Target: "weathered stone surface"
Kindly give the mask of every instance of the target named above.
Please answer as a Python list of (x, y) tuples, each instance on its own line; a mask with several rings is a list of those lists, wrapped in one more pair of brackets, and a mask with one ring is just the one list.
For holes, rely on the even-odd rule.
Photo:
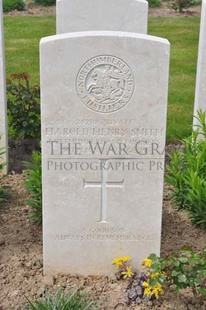
[[(194, 115), (197, 116), (197, 110), (201, 109), (206, 112), (206, 1), (204, 0), (202, 2), (201, 22), (200, 27), (199, 44), (198, 57), (197, 70), (196, 83), (195, 98), (194, 111)], [(194, 129), (197, 129), (196, 125), (198, 124), (198, 120), (194, 117), (193, 123), (194, 127)]]
[(44, 38), (41, 42), (41, 87), (43, 168), (44, 268), (45, 274), (65, 273), (92, 274), (113, 274), (112, 258), (128, 254), (132, 257), (135, 266), (152, 252), (160, 254), (161, 223), (164, 165), (164, 153), (166, 122), (168, 79), (169, 57), (169, 44), (167, 40), (140, 34), (117, 32), (80, 32)]
[[(0, 133), (1, 137), (0, 142), (0, 148), (5, 148), (5, 153), (1, 155), (0, 156), (0, 163), (7, 163), (8, 161), (8, 150), (7, 152), (8, 144), (7, 123), (7, 111), (6, 90), (5, 69), (5, 62), (4, 43), (4, 39), (3, 22), (2, 1), (3, 0), (0, 0)], [(8, 170), (8, 166), (6, 164), (4, 167), (3, 173), (6, 174)]]
[(147, 1), (141, 0), (58, 0), (57, 3), (56, 13), (57, 23), (57, 34), (79, 31), (94, 31), (99, 30), (108, 31), (126, 31), (147, 34), (148, 6)]

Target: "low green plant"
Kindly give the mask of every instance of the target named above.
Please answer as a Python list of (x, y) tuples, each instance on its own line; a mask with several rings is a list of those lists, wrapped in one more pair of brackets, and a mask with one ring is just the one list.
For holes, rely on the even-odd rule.
[(36, 4), (37, 3), (38, 4), (47, 6), (56, 5), (56, 0), (34, 0)]
[(171, 197), (174, 205), (178, 207), (179, 210), (186, 210), (189, 214), (191, 220), (196, 226), (206, 227), (206, 113), (200, 110), (198, 113), (198, 121), (197, 130), (193, 130), (192, 136), (183, 140), (183, 148), (170, 155), (170, 163), (166, 167), (166, 180), (170, 185), (172, 192)]
[(182, 247), (178, 253), (173, 253), (165, 255), (165, 257), (159, 257), (155, 254), (151, 254), (148, 258), (151, 262), (151, 271), (164, 274), (163, 283), (174, 287), (178, 291), (184, 288), (191, 288), (195, 295), (199, 294), (206, 295), (206, 246), (199, 254), (188, 247)]
[(4, 186), (0, 186), (0, 205), (1, 203), (6, 201), (8, 197), (8, 193), (6, 192), (5, 191), (5, 187)]
[(32, 158), (31, 162), (24, 162), (24, 164), (26, 168), (25, 172), (25, 176), (26, 180), (24, 182), (28, 191), (30, 194), (31, 198), (26, 200), (26, 203), (30, 206), (32, 210), (29, 215), (31, 216), (29, 217), (33, 219), (40, 225), (42, 222), (42, 189), (41, 168), (41, 153), (36, 151), (35, 150), (32, 154)]
[(26, 6), (26, 1), (22, 0), (3, 0), (3, 12), (9, 12), (13, 10), (16, 10), (21, 11), (25, 10)]
[(160, 257), (155, 254), (151, 254), (141, 262), (143, 269), (141, 273), (134, 272), (129, 264), (131, 257), (125, 256), (114, 259), (113, 262), (117, 269), (116, 275), (118, 280), (123, 279), (127, 279), (128, 283), (124, 298), (124, 302), (128, 305), (135, 304), (141, 304), (150, 300), (157, 299), (164, 293), (166, 287), (173, 287), (178, 293), (180, 289), (191, 288), (196, 297), (198, 294), (206, 296), (206, 247), (198, 254), (189, 247), (183, 246), (178, 253), (165, 254), (164, 256)]
[(149, 6), (150, 7), (155, 8), (156, 7), (160, 7), (162, 3), (162, 0), (148, 0)]
[(181, 13), (183, 13), (184, 9), (186, 9), (192, 6), (196, 6), (201, 4), (201, 0), (174, 0), (172, 3), (172, 9), (173, 9), (178, 12)]
[(31, 87), (29, 83), (30, 77), (27, 73), (17, 73), (15, 74), (11, 74), (11, 79), (7, 80), (8, 112), (9, 133), (12, 138), (19, 139), (34, 139), (32, 138), (40, 139), (40, 88), (36, 85)]
[(88, 301), (84, 294), (77, 290), (67, 296), (62, 290), (58, 290), (54, 295), (50, 294), (46, 292), (45, 296), (40, 300), (32, 302), (27, 297), (27, 299), (29, 303), (28, 305), (30, 310), (79, 310), (94, 309), (94, 304), (92, 301)]

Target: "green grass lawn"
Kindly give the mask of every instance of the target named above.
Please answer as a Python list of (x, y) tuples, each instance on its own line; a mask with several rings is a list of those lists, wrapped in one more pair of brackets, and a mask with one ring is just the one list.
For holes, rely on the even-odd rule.
[[(170, 74), (169, 91), (168, 122), (167, 137), (167, 141), (174, 141), (179, 140), (189, 135), (191, 131), (195, 85), (195, 79), (197, 59), (198, 40), (199, 30), (199, 17), (186, 17), (176, 18), (150, 18), (148, 34), (167, 38), (171, 44)], [(5, 28), (6, 62), (6, 68), (7, 76), (12, 73), (19, 72), (28, 72), (31, 77), (31, 84), (39, 83), (39, 42), (42, 37), (55, 34), (55, 17), (21, 17), (23, 16), (11, 17), (8, 16), (4, 18)]]
[(24, 17), (20, 16), (14, 17), (8, 17), (8, 16), (4, 18), (5, 43), (6, 51), (5, 50), (6, 58), (6, 68), (7, 78), (11, 73), (22, 72), (28, 72), (31, 78), (31, 83), (39, 83), (39, 43), (41, 38), (47, 36), (55, 34), (55, 17), (29, 17), (31, 16)]
[(171, 47), (170, 69), (169, 92), (167, 139), (168, 141), (181, 139), (187, 136), (191, 133), (191, 129), (193, 110), (194, 103), (195, 83), (196, 76), (197, 56), (198, 47), (199, 27), (200, 18), (194, 17), (188, 17), (176, 18), (150, 18), (149, 25), (149, 34), (150, 34), (166, 38), (170, 41)]

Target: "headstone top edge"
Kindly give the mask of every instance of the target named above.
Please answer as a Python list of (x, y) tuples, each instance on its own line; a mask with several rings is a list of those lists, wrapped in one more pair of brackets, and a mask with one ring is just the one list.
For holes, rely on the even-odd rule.
[(170, 42), (166, 39), (160, 37), (137, 33), (132, 32), (112, 31), (82, 31), (80, 32), (75, 32), (59, 34), (42, 38), (40, 41), (40, 45), (46, 44), (50, 42), (62, 40), (69, 38), (76, 38), (97, 37), (105, 36), (110, 37), (115, 37), (123, 38), (123, 37), (140, 39), (150, 41), (156, 42), (159, 44), (161, 43), (170, 46)]
[[(148, 6), (148, 1), (144, 0), (132, 0), (135, 2), (139, 2), (146, 3)], [(57, 4), (63, 2), (63, 0), (56, 0), (56, 2)], [(68, 1), (70, 0), (66, 0)], [(128, 0), (126, 0), (126, 1), (127, 1)], [(203, 1), (204, 1), (205, 0), (203, 0)]]
[(205, 10), (206, 4), (206, 0), (202, 0), (201, 5), (201, 16), (200, 14), (201, 19), (204, 18), (205, 14), (206, 14)]
[(206, 5), (206, 0), (202, 0), (202, 7), (203, 9)]

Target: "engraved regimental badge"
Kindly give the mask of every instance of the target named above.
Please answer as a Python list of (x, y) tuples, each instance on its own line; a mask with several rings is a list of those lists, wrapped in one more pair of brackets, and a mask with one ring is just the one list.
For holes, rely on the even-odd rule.
[(109, 113), (117, 111), (123, 108), (128, 103), (132, 96), (134, 89), (134, 79), (132, 71), (129, 67), (124, 61), (119, 58), (112, 56), (104, 55), (102, 56), (97, 56), (91, 59), (84, 64), (79, 71), (77, 77), (76, 82), (76, 86), (77, 92), (81, 100), (86, 107), (96, 112), (105, 113)]

